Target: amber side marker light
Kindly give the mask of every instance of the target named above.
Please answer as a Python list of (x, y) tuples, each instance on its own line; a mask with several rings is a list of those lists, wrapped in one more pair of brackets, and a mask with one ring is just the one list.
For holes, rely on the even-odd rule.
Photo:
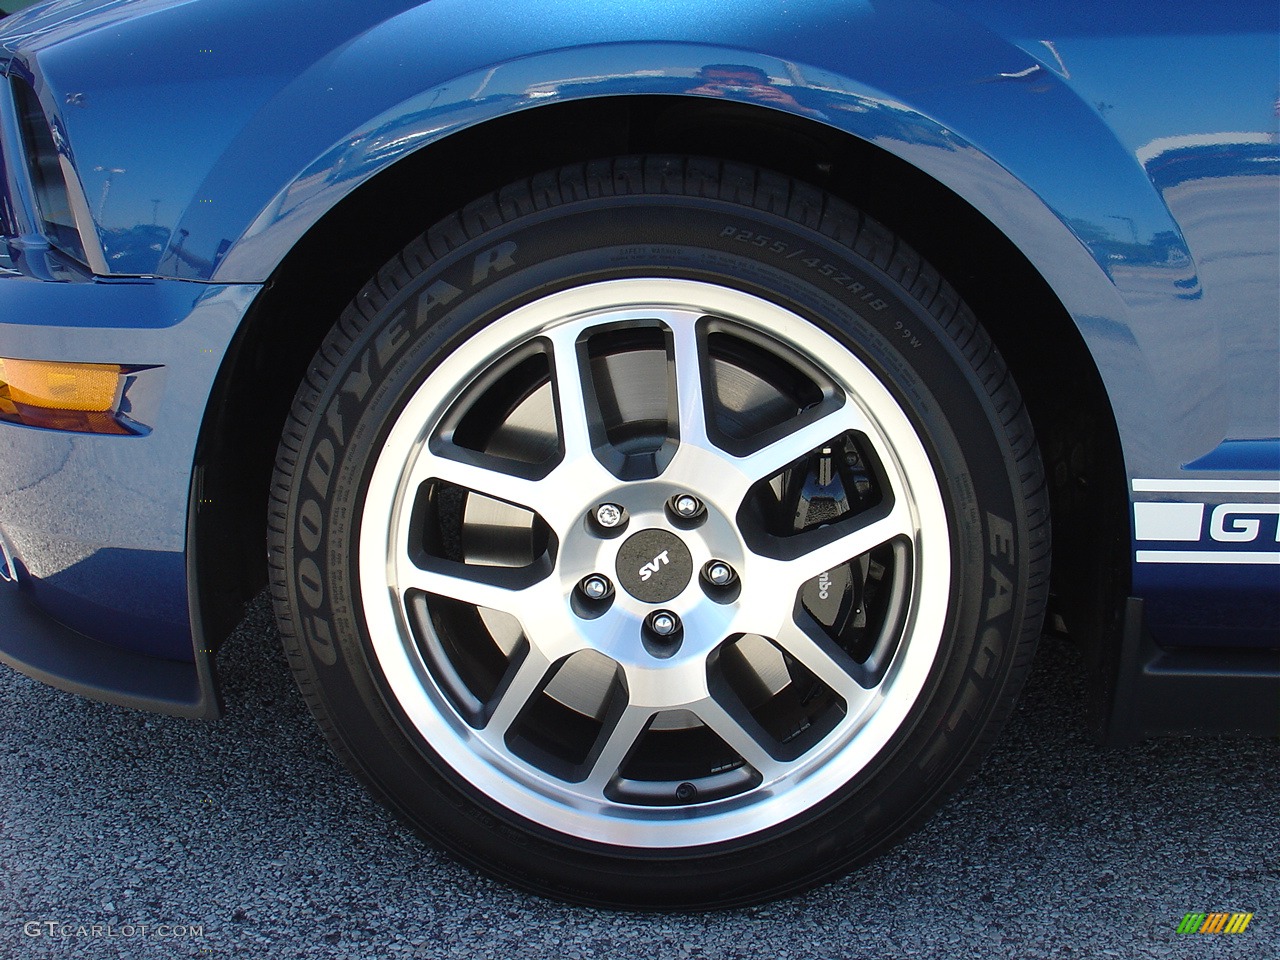
[(0, 358), (0, 420), (29, 426), (68, 431), (123, 435), (136, 433), (120, 420), (119, 412), (124, 390), (126, 368), (113, 364), (73, 363)]

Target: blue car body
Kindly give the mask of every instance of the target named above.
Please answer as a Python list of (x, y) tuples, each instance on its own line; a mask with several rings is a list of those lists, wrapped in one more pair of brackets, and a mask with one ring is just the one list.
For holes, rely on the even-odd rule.
[[(1055, 480), (1055, 577), (1089, 645), (1099, 727), (1115, 739), (1155, 732), (1276, 728), (1280, 709), (1280, 233), (1276, 5), (1262, 2), (1029, 5), (999, 0), (585, 1), (571, 0), (372, 0), (358, 5), (296, 0), (57, 0), (0, 20), (6, 258), (0, 282), (0, 358), (125, 364), (127, 436), (71, 432), (0, 421), (0, 659), (59, 686), (123, 703), (199, 716), (218, 712), (212, 653), (259, 582), (263, 525), (268, 444), (320, 335), (297, 291), (315, 289), (317, 307), (372, 269), (416, 231), (475, 191), (639, 137), (666, 149), (708, 150), (708, 125), (738, 157), (772, 166), (802, 154), (845, 182), (916, 245), (990, 299), (1036, 291), (994, 334), (1024, 383), (1045, 377), (1043, 410), (1067, 387), (1088, 400), (1077, 423), (1062, 409), (1037, 426)], [(66, 177), (76, 239), (56, 235), (37, 217), (17, 113), (34, 96)], [(382, 217), (396, 241), (388, 250), (376, 234)]]

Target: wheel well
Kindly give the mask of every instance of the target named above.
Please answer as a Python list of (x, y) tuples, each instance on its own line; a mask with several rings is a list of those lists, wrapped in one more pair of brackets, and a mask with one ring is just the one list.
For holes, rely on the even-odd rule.
[(348, 301), (377, 269), (426, 227), (479, 195), (534, 172), (589, 158), (632, 153), (700, 154), (762, 166), (813, 183), (855, 204), (904, 238), (957, 287), (996, 341), (1022, 390), (1045, 456), (1054, 520), (1054, 588), (1075, 637), (1089, 650), (1102, 651), (1128, 591), (1128, 526), (1123, 467), (1115, 421), (1096, 368), (1071, 318), (1033, 266), (990, 222), (947, 188), (882, 149), (818, 123), (766, 109), (699, 98), (637, 97), (547, 105), (493, 120), (419, 150), (355, 190), (309, 230), (274, 272), (259, 296), (224, 361), (197, 454), (200, 508), (196, 519), (196, 565), (205, 635), (218, 643), (239, 620), (243, 603), (266, 583), (264, 544), (267, 494), (276, 445), (294, 392), (322, 339)]

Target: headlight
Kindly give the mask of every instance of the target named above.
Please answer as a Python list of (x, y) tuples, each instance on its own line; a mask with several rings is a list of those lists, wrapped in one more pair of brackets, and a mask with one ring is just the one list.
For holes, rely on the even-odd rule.
[(18, 126), (27, 165), (41, 230), (53, 245), (82, 262), (88, 261), (73, 211), (55, 134), (33, 90), (25, 82), (11, 77), (11, 87), (17, 114)]

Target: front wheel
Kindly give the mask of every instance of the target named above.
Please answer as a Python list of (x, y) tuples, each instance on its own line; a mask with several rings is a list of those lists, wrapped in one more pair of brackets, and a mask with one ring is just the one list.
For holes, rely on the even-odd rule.
[(1047, 511), (1038, 456), (1016, 389), (989, 339), (937, 273), (881, 227), (827, 194), (764, 171), (705, 160), (649, 157), (567, 167), (486, 196), (426, 232), (366, 286), (326, 340), (294, 405), (273, 483), (272, 567), (279, 622), (299, 683), (339, 756), (404, 819), (466, 861), (545, 894), (595, 904), (693, 908), (747, 903), (804, 888), (867, 858), (919, 822), (974, 763), (1010, 707), (1037, 638), (1047, 581)]

